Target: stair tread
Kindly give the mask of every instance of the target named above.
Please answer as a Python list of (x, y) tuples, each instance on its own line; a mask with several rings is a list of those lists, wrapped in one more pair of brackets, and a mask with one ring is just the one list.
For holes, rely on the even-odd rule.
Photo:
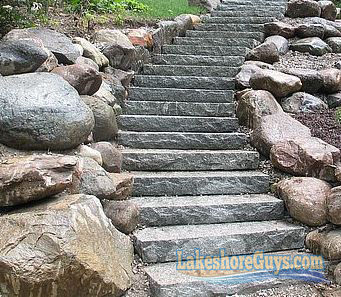
[(131, 171), (131, 174), (135, 175), (138, 178), (148, 177), (159, 178), (176, 178), (199, 177), (232, 177), (237, 176), (244, 177), (242, 176), (253, 177), (259, 176), (262, 177), (268, 177), (268, 175), (261, 172), (255, 171), (181, 171), (177, 172), (171, 171), (161, 171), (157, 172), (143, 171)]

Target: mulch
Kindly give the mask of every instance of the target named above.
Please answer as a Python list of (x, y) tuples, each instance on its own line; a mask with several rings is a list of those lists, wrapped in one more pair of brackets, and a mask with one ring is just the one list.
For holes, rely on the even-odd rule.
[(311, 113), (303, 113), (294, 115), (293, 117), (309, 128), (311, 129), (312, 136), (317, 137), (330, 144), (340, 149), (341, 149), (341, 127), (340, 123), (336, 120), (336, 109), (329, 109), (329, 110)]

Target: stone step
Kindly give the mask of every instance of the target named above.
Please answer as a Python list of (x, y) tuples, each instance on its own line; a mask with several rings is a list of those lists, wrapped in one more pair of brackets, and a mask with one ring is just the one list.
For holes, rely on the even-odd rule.
[(234, 101), (234, 91), (230, 90), (219, 91), (215, 90), (191, 89), (165, 88), (152, 88), (130, 87), (129, 90), (129, 100), (134, 101), (158, 101), (185, 102), (208, 103), (230, 103)]
[(254, 221), (279, 220), (284, 218), (284, 205), (283, 201), (272, 196), (263, 194), (243, 195), (199, 196), (165, 197), (143, 197), (130, 200), (139, 206), (140, 212), (140, 217), (139, 224), (143, 226), (159, 226), (208, 224), (241, 222)]
[(185, 45), (163, 45), (163, 53), (166, 54), (189, 55), (224, 56), (244, 56), (248, 53), (248, 49), (246, 47), (226, 46), (205, 46), (199, 45), (201, 46)]
[(199, 116), (209, 117), (211, 116), (226, 117), (235, 116), (235, 107), (234, 103), (206, 103), (184, 102), (176, 102), (154, 101), (130, 101), (126, 101), (124, 110), (126, 114), (151, 115), (159, 115), (188, 116)]
[(258, 45), (259, 45), (259, 41), (253, 40), (255, 39), (237, 38), (202, 38), (180, 37), (175, 37), (174, 40), (174, 44), (177, 45), (185, 45), (206, 46), (234, 46), (252, 48)]
[(242, 9), (238, 11), (218, 11), (216, 10), (211, 12), (211, 16), (214, 17), (270, 17), (283, 18), (284, 16), (283, 12), (282, 11), (274, 10), (270, 11), (265, 8), (262, 9), (256, 8), (248, 10)]
[[(242, 65), (245, 59), (244, 56), (213, 56), (191, 55), (182, 55), (164, 54), (159, 55), (153, 55), (153, 63), (157, 64), (170, 65), (186, 65), (209, 66), (222, 66), (237, 67)], [(196, 32), (195, 30), (190, 32)], [(203, 30), (199, 32), (204, 32)]]
[(235, 24), (262, 24), (276, 20), (276, 18), (274, 17), (270, 17), (266, 16), (262, 17), (256, 17), (258, 16), (254, 17), (202, 17), (202, 22), (204, 23), (208, 23)]
[(240, 67), (216, 66), (197, 66), (185, 65), (187, 66), (181, 65), (150, 65), (146, 64), (148, 65), (144, 65), (143, 74), (148, 75), (178, 76), (181, 75), (188, 76), (192, 76), (217, 77), (221, 76), (226, 77), (233, 77), (237, 75), (240, 70)]
[(195, 171), (218, 170), (249, 170), (258, 168), (259, 162), (259, 155), (256, 151), (236, 150), (163, 150), (149, 149), (151, 150), (131, 149), (127, 149), (122, 151), (124, 157), (122, 168), (128, 171)]
[(234, 82), (234, 78), (218, 77), (207, 77), (185, 76), (167, 76), (145, 75), (136, 75), (134, 78), (134, 86), (144, 87), (157, 88), (157, 87), (164, 88), (173, 88), (196, 89), (201, 89), (230, 90), (234, 89), (235, 84)]
[(276, 1), (260, 0), (257, 1), (253, 0), (229, 0), (227, 1), (221, 1), (223, 2), (219, 5), (222, 6), (234, 6), (238, 5), (246, 7), (259, 7), (268, 5), (271, 6), (281, 7), (285, 7), (287, 3), (287, 0)]
[(185, 256), (189, 255), (194, 253), (194, 249), (200, 249), (202, 254), (207, 255), (219, 255), (221, 249), (225, 249), (225, 254), (230, 255), (236, 255), (251, 254), (258, 250), (266, 252), (273, 252), (283, 250), (295, 249), (304, 247), (304, 238), (305, 232), (304, 228), (287, 223), (283, 221), (263, 221), (259, 222), (251, 222), (231, 223), (200, 225), (188, 225), (157, 227), (150, 227), (134, 232), (135, 247), (138, 253), (144, 262), (151, 263), (176, 261), (177, 257), (176, 251), (181, 250)]
[[(228, 5), (221, 4), (217, 6), (216, 10), (219, 11), (240, 11), (245, 10), (245, 11), (254, 9), (254, 7), (242, 4)], [(286, 6), (281, 3), (278, 5), (266, 5), (268, 4), (257, 5), (257, 10), (268, 9), (269, 12), (275, 11), (284, 13), (286, 9)]]
[(269, 188), (269, 177), (263, 173), (252, 171), (187, 171), (175, 172), (171, 171), (161, 172), (133, 171), (134, 179), (134, 183), (133, 196), (174, 196), (197, 195), (217, 195), (240, 194), (254, 194), (267, 192)]
[(121, 130), (129, 131), (152, 132), (211, 132), (215, 133), (222, 132), (232, 132), (238, 130), (238, 118), (220, 117), (205, 117), (183, 116), (170, 116), (148, 115), (122, 115), (117, 118), (118, 124)]
[[(298, 280), (283, 279), (277, 278), (246, 282), (235, 284), (227, 284), (207, 281), (205, 278), (196, 277), (197, 273), (192, 276), (177, 271), (177, 262), (169, 262), (150, 265), (144, 268), (150, 285), (150, 292), (151, 296), (166, 297), (176, 297), (180, 296), (193, 297), (217, 297), (234, 296), (239, 297), (256, 296), (283, 297), (287, 296), (296, 297), (300, 296), (305, 297), (309, 296), (313, 297), (320, 296), (316, 288), (316, 284)], [(311, 254), (298, 252), (297, 250), (285, 250), (287, 251), (266, 253), (263, 255), (275, 255), (288, 256), (292, 259), (297, 256), (303, 257), (304, 255), (311, 256)], [(220, 277), (224, 274), (215, 274)], [(310, 294), (315, 291), (318, 294)]]
[(254, 39), (260, 42), (264, 40), (264, 34), (261, 32), (244, 32), (216, 31), (206, 31), (192, 30), (188, 30), (186, 33), (186, 37), (207, 38), (249, 38)]
[(226, 24), (206, 23), (202, 23), (204, 24), (199, 24), (195, 26), (195, 30), (200, 31), (220, 31), (239, 32), (263, 32), (264, 25), (262, 24)]
[(179, 149), (184, 150), (191, 149), (196, 150), (205, 149), (220, 150), (241, 149), (246, 145), (247, 137), (244, 133), (190, 133), (168, 132), (141, 132), (121, 131), (118, 135), (118, 143), (125, 147), (145, 149)]

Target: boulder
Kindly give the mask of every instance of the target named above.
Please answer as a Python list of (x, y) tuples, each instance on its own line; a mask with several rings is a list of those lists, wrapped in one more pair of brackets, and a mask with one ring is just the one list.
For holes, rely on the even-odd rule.
[(111, 66), (115, 68), (119, 68), (125, 70), (130, 69), (135, 57), (135, 49), (133, 45), (127, 36), (118, 30), (103, 29), (96, 32), (93, 37), (94, 42), (98, 45), (102, 52), (108, 59)]
[(334, 224), (337, 225), (341, 225), (341, 186), (332, 189), (328, 197), (327, 198), (328, 220)]
[(81, 54), (79, 50), (72, 42), (72, 40), (65, 35), (56, 31), (50, 29), (38, 28), (30, 28), (26, 29), (15, 29), (6, 34), (2, 41), (9, 40), (14, 40), (23, 39), (27, 38), (40, 39), (45, 47), (53, 53), (61, 64), (73, 64), (76, 60)]
[(317, 230), (310, 232), (306, 237), (306, 245), (314, 254), (321, 255), (328, 260), (336, 260), (341, 261), (341, 228), (338, 228), (334, 230), (327, 230), (323, 231)]
[(285, 74), (277, 71), (269, 70), (262, 70), (256, 72), (250, 79), (250, 86), (255, 89), (261, 89), (266, 90), (272, 93), (276, 97), (280, 98), (301, 90), (302, 84), (299, 78), (295, 76)]
[(332, 94), (330, 93), (335, 93), (341, 90), (341, 70), (333, 68), (329, 68), (331, 69), (325, 69), (320, 71), (320, 74), (322, 78), (323, 84), (322, 89), (325, 93)]
[(9, 75), (18, 74), (36, 71), (48, 58), (47, 52), (42, 48), (38, 46), (33, 42), (29, 40), (14, 40), (0, 43), (0, 74), (4, 76)]
[(73, 181), (73, 177), (77, 170), (78, 159), (75, 157), (59, 155), (35, 155), (15, 157), (6, 160), (6, 162), (2, 163), (0, 169), (0, 207), (18, 205), (41, 199), (63, 192)]
[(115, 198), (115, 200), (124, 200), (128, 199), (131, 194), (133, 190), (134, 179), (132, 174), (127, 173), (111, 173), (109, 174), (113, 181), (116, 187)]
[(129, 237), (117, 231), (108, 218), (104, 214), (102, 206), (96, 197), (84, 195), (70, 195), (54, 199), (50, 199), (37, 205), (22, 209), (0, 216), (0, 222), (2, 230), (0, 240), (0, 296), (27, 296), (84, 297), (120, 296), (131, 286), (133, 253), (133, 247)]
[(61, 66), (53, 69), (52, 73), (59, 75), (64, 79), (72, 86), (77, 90), (80, 95), (92, 95), (98, 91), (102, 82), (102, 76), (93, 68), (85, 65), (73, 64), (75, 65)]
[(271, 64), (259, 61), (255, 61), (251, 60), (249, 61), (245, 61), (243, 65), (249, 65), (256, 66), (262, 69), (276, 70), (274, 69), (276, 68), (272, 65)]
[(72, 194), (84, 194), (93, 195), (100, 199), (115, 200), (120, 200), (120, 195), (115, 192), (121, 190), (117, 187), (117, 183), (115, 183), (109, 173), (102, 168), (97, 162), (90, 158), (86, 158), (80, 159), (80, 164), (81, 172), (75, 181), (71, 190)]
[(102, 165), (105, 170), (109, 172), (116, 173), (122, 172), (121, 171), (122, 163), (122, 159), (123, 159), (121, 151), (113, 146), (111, 143), (107, 142), (99, 142), (91, 144), (91, 148), (92, 148), (100, 153), (102, 157), (103, 163)]
[(140, 46), (136, 46), (135, 49), (135, 58), (133, 61), (131, 68), (132, 71), (136, 72), (140, 72), (145, 64), (150, 64), (152, 61), (151, 54), (149, 50), (144, 47)]
[(327, 53), (330, 53), (332, 50), (327, 43), (326, 43), (321, 39), (317, 37), (308, 37), (310, 38), (305, 38), (298, 40), (294, 42), (290, 45), (290, 49), (301, 52), (306, 52), (312, 55), (319, 56), (321, 56)]
[(251, 90), (242, 96), (238, 102), (236, 113), (239, 120), (240, 124), (244, 125), (252, 129), (256, 128), (258, 126), (259, 122), (263, 116), (274, 114), (282, 111), (281, 107), (278, 103), (275, 98), (270, 92), (262, 90)]
[(270, 36), (265, 39), (265, 43), (272, 43), (276, 46), (278, 53), (282, 55), (286, 54), (289, 50), (289, 43), (287, 39), (282, 36), (278, 35), (272, 35), (274, 36)]
[(269, 156), (270, 152), (272, 146), (279, 142), (286, 140), (298, 138), (311, 137), (310, 129), (303, 125), (292, 117), (285, 113), (275, 113), (275, 114), (262, 117), (259, 126), (252, 132), (251, 137), (251, 141), (252, 145), (256, 147), (264, 156)]
[(235, 78), (236, 88), (240, 90), (247, 88), (250, 88), (250, 79), (254, 73), (255, 73), (261, 69), (257, 66), (252, 64), (244, 64), (241, 68), (239, 73), (237, 74)]
[(153, 40), (152, 35), (150, 31), (143, 28), (139, 28), (137, 29), (128, 29), (127, 31), (127, 35), (131, 43), (135, 46), (140, 46), (151, 49), (153, 46)]
[(318, 138), (310, 137), (304, 138), (289, 139), (278, 142), (271, 147), (270, 158), (274, 166), (285, 172), (299, 176), (309, 176), (318, 178), (329, 181), (335, 182), (336, 180), (335, 173), (336, 165), (340, 163), (340, 150), (337, 148), (325, 142)]
[(315, 111), (328, 109), (328, 105), (323, 101), (317, 97), (314, 96), (307, 93), (302, 92), (298, 92), (296, 93), (295, 93), (289, 97), (282, 100), (281, 104), (284, 111), (290, 113), (300, 113), (313, 112)]
[(94, 126), (94, 119), (93, 114), (89, 108), (82, 102), (76, 90), (58, 75), (49, 73), (31, 73), (4, 77), (0, 77), (0, 142), (11, 147), (20, 149), (59, 150), (70, 149), (75, 147), (84, 142), (87, 138)]
[(290, 68), (281, 70), (284, 73), (298, 77), (301, 81), (302, 85), (301, 91), (313, 94), (317, 93), (323, 86), (323, 81), (322, 77), (319, 72), (320, 71), (302, 68)]
[(120, 69), (116, 69), (109, 66), (104, 69), (104, 73), (112, 75), (118, 79), (124, 87), (128, 88), (134, 76), (135, 72), (133, 71), (124, 71)]
[(295, 27), (289, 24), (283, 22), (278, 21), (274, 22), (264, 23), (264, 32), (266, 36), (278, 35), (282, 36), (287, 39), (292, 38), (295, 36)]
[(84, 158), (85, 157), (93, 159), (95, 161), (101, 166), (103, 165), (103, 161), (101, 153), (97, 150), (87, 145), (80, 145), (77, 149), (75, 153), (77, 155)]
[(76, 37), (73, 39), (74, 43), (81, 45), (83, 49), (83, 56), (92, 60), (101, 68), (107, 66), (108, 66), (109, 62), (108, 58), (94, 45), (85, 39), (80, 37)]
[(341, 92), (337, 92), (339, 93), (332, 94), (327, 97), (327, 101), (329, 108), (333, 108), (340, 107), (341, 105)]
[(335, 21), (337, 14), (337, 9), (335, 4), (331, 1), (318, 1), (319, 6), (320, 4), (321, 10), (321, 15), (320, 17), (328, 20)]
[(215, 10), (213, 9), (217, 8), (218, 4), (220, 4), (221, 1), (219, 0), (188, 0), (188, 4), (192, 6), (200, 6), (205, 8), (210, 11)]
[(99, 66), (92, 60), (88, 58), (81, 56), (76, 59), (75, 64), (87, 67), (90, 67), (96, 70), (97, 71), (99, 71)]
[(279, 61), (279, 53), (276, 45), (272, 42), (265, 42), (256, 47), (249, 52), (246, 56), (246, 60), (255, 60), (264, 62), (269, 63), (271, 64)]
[(101, 73), (103, 81), (104, 82), (108, 84), (110, 92), (114, 95), (117, 100), (116, 101), (119, 105), (123, 106), (125, 101), (126, 100), (128, 95), (127, 91), (120, 81), (115, 75), (111, 75), (106, 73)]
[(327, 183), (318, 179), (309, 177), (294, 177), (294, 178), (282, 180), (277, 185), (278, 194), (284, 201), (289, 213), (292, 217), (300, 222), (309, 226), (321, 226), (327, 223), (327, 213), (326, 200), (332, 187)]
[(131, 201), (115, 201), (103, 200), (102, 203), (104, 212), (111, 221), (114, 226), (120, 231), (126, 234), (128, 234), (135, 230), (139, 221), (139, 208), (137, 204)]
[(336, 267), (334, 271), (334, 276), (336, 284), (341, 285), (341, 263), (339, 263)]
[(319, 17), (321, 14), (321, 8), (317, 2), (313, 0), (289, 0), (287, 7), (286, 16), (293, 18), (315, 17)]
[(192, 30), (194, 28), (192, 19), (191, 15), (186, 14), (182, 14), (176, 17), (175, 17), (174, 21), (178, 23), (179, 31), (179, 36), (185, 37), (184, 36), (186, 35), (186, 31), (188, 30)]
[(115, 114), (113, 108), (105, 103), (101, 100), (95, 97), (87, 96), (81, 96), (84, 103), (92, 110), (95, 120), (95, 124), (93, 130), (93, 136), (95, 141), (111, 140), (116, 136), (118, 132), (118, 128)]
[(324, 25), (324, 32), (325, 30), (324, 37), (325, 39), (331, 37), (341, 37), (341, 33), (338, 29), (331, 25), (325, 24)]
[(331, 37), (326, 39), (327, 44), (328, 44), (334, 53), (341, 53), (341, 37)]
[(112, 89), (110, 85), (104, 81), (102, 81), (102, 83), (99, 89), (93, 96), (101, 100), (108, 105), (112, 107), (114, 107), (114, 106), (118, 101), (114, 95), (112, 93)]
[(306, 23), (302, 24), (297, 27), (295, 32), (298, 37), (303, 38), (314, 37), (318, 37), (322, 39), (324, 37), (325, 29), (323, 25), (321, 24), (315, 24)]

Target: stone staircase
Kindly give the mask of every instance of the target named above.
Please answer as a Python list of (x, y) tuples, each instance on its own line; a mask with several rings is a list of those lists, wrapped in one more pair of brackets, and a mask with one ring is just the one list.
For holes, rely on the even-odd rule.
[(186, 37), (176, 37), (173, 45), (164, 45), (162, 54), (154, 56), (154, 65), (146, 65), (143, 75), (137, 75), (131, 89), (125, 112), (119, 119), (120, 128), (119, 143), (125, 147), (123, 168), (135, 175), (133, 199), (141, 208), (141, 223), (145, 228), (134, 233), (136, 251), (145, 263), (154, 263), (145, 269), (150, 280), (152, 296), (225, 296), (250, 288), (247, 284), (233, 286), (213, 285), (178, 273), (175, 268), (176, 250), (181, 249), (187, 255), (193, 253), (194, 248), (200, 248), (203, 254), (219, 254), (219, 249), (224, 249), (228, 255), (249, 254), (259, 250), (274, 252), (303, 248), (304, 244), (304, 229), (284, 221), (284, 206), (282, 201), (268, 194), (269, 177), (258, 171), (259, 157), (257, 152), (244, 149), (248, 141), (246, 135), (238, 131), (238, 122), (235, 116), (234, 97), (234, 78), (243, 62), (247, 51), (263, 39), (262, 24), (282, 15), (287, 1), (281, 0), (225, 0), (215, 11), (193, 30), (187, 32)]

